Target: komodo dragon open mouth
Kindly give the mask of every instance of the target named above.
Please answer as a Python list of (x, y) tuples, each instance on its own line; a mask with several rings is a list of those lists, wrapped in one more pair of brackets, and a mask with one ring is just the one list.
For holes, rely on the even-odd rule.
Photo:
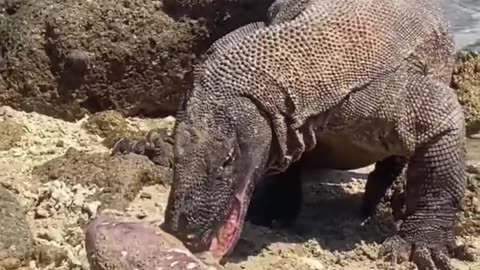
[(209, 250), (214, 258), (221, 258), (230, 254), (233, 250), (240, 237), (246, 213), (246, 209), (252, 189), (250, 186), (251, 181), (247, 180), (242, 182), (232, 198), (229, 206), (229, 210), (223, 222), (219, 224), (214, 233)]

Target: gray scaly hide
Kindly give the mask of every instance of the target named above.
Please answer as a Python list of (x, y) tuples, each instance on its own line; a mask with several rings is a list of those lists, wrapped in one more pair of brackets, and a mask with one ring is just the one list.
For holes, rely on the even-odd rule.
[[(282, 169), (292, 160), (296, 160), (304, 150), (305, 146), (289, 151), (286, 141), (289, 133), (296, 134), (296, 129), (306, 124), (308, 118), (318, 116), (330, 110), (349, 94), (365, 87), (378, 77), (395, 71), (420, 47), (425, 45), (433, 37), (445, 35), (446, 25), (439, 16), (438, 7), (434, 1), (416, 0), (385, 1), (381, 0), (353, 0), (331, 1), (320, 0), (304, 1), (284, 1), (273, 4), (279, 6), (279, 10), (273, 17), (272, 23), (268, 28), (246, 26), (247, 33), (228, 35), (228, 39), (234, 40), (227, 48), (217, 51), (214, 57), (209, 57), (197, 74), (195, 82), (196, 86), (191, 94), (194, 101), (187, 105), (194, 117), (201, 118), (210, 112), (209, 106), (223, 99), (235, 96), (247, 96), (261, 106), (269, 114), (279, 141), (283, 158), (277, 166)], [(304, 144), (303, 139), (299, 137), (297, 144)], [(306, 9), (296, 15), (302, 7)]]
[[(324, 0), (296, 1), (280, 0), (271, 5), (267, 22), (247, 25), (227, 35), (214, 44), (201, 65), (196, 69), (194, 87), (186, 96), (180, 109), (175, 131), (176, 164), (175, 178), (166, 213), (166, 226), (193, 247), (205, 248), (228, 217), (234, 196), (243, 196), (243, 204), (248, 205), (253, 183), (243, 183), (262, 174), (285, 171), (294, 161), (312, 159), (317, 167), (350, 169), (375, 163), (377, 171), (389, 171), (385, 164), (397, 163), (380, 161), (401, 156), (400, 165), (406, 168), (407, 185), (405, 198), (406, 212), (398, 234), (391, 243), (390, 253), (406, 252), (421, 269), (450, 268), (446, 251), (454, 248), (453, 230), (455, 216), (465, 192), (465, 159), (464, 116), (455, 94), (447, 85), (453, 61), (453, 42), (446, 22), (436, 2), (425, 0)], [(373, 173), (368, 179), (367, 188), (383, 181), (390, 183), (396, 175), (384, 180)], [(242, 208), (241, 223), (246, 214)], [(242, 195), (237, 192), (247, 186)]]

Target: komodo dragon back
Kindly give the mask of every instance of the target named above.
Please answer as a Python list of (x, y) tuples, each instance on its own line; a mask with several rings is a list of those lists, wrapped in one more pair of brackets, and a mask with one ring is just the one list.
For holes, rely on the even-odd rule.
[[(448, 26), (436, 1), (424, 0), (315, 0), (298, 2), (285, 0), (279, 0), (276, 11), (270, 13), (272, 23), (266, 27), (251, 27), (249, 31), (239, 31), (228, 36), (228, 46), (218, 46), (214, 57), (209, 57), (207, 61), (196, 75), (196, 88), (191, 95), (196, 99), (205, 101), (190, 104), (189, 110), (199, 117), (207, 116), (212, 105), (211, 100), (220, 100), (234, 96), (247, 96), (253, 100), (269, 114), (279, 140), (284, 142), (287, 131), (286, 122), (290, 122), (293, 128), (298, 128), (310, 117), (327, 111), (337, 104), (351, 92), (361, 89), (380, 76), (395, 71), (424, 43), (443, 38)], [(283, 155), (287, 150), (281, 144)], [(299, 3), (303, 10), (299, 12)], [(293, 5), (296, 8), (285, 8)]]
[(420, 0), (398, 0), (394, 1), (376, 0), (314, 0), (293, 20), (289, 20), (259, 29), (249, 35), (242, 35), (243, 39), (238, 39), (236, 44), (228, 47), (211, 60), (201, 80), (205, 91), (214, 86), (208, 84), (212, 80), (222, 80), (223, 90), (247, 92), (270, 104), (276, 103), (261, 95), (268, 92), (273, 97), (275, 92), (280, 93), (287, 89), (296, 106), (295, 114), (302, 114), (312, 108), (318, 108), (319, 98), (323, 100), (324, 107), (328, 107), (338, 102), (337, 98), (329, 102), (328, 96), (329, 91), (338, 97), (340, 92), (346, 94), (355, 89), (359, 88), (378, 76), (393, 71), (428, 37), (442, 24), (438, 7), (434, 1)]

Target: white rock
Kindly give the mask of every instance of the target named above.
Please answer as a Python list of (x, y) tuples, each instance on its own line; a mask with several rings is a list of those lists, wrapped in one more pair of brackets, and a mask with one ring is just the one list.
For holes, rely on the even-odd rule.
[(102, 202), (99, 201), (92, 201), (94, 202), (85, 203), (83, 206), (83, 210), (87, 212), (91, 218), (97, 214), (97, 211)]
[(37, 237), (47, 240), (52, 241), (59, 243), (62, 243), (64, 240), (64, 238), (61, 231), (57, 230), (53, 228), (48, 228), (50, 229), (41, 230), (43, 231), (38, 232)]
[(311, 258), (307, 257), (303, 257), (302, 256), (301, 261), (307, 265), (308, 265), (311, 270), (322, 270), (326, 269), (323, 263), (318, 260)]

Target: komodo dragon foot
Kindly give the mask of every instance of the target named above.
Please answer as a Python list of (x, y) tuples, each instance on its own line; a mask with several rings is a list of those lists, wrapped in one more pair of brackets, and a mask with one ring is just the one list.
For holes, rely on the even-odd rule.
[(457, 245), (455, 241), (454, 228), (457, 219), (456, 215), (463, 197), (465, 184), (465, 153), (462, 121), (453, 118), (450, 129), (434, 137), (428, 142), (417, 148), (412, 156), (407, 161), (405, 174), (406, 180), (404, 203), (405, 209), (404, 214), (400, 219), (397, 234), (387, 239), (384, 243), (380, 252), (380, 256), (393, 263), (404, 260), (409, 260), (416, 264), (418, 270), (455, 270), (451, 264), (450, 258), (457, 258), (463, 260), (473, 260), (474, 255), (463, 245)]
[(380, 250), (379, 255), (384, 258), (385, 261), (390, 262), (392, 266), (398, 262), (407, 261), (411, 261), (416, 264), (419, 270), (454, 270), (454, 269), (450, 262), (451, 257), (467, 261), (474, 261), (475, 259), (474, 254), (464, 245), (457, 245), (452, 233), (448, 231), (438, 231), (436, 233), (437, 237), (442, 238), (441, 242), (434, 246), (428, 245), (425, 241), (413, 239), (405, 240), (406, 237), (401, 237), (400, 235), (396, 235), (387, 239), (383, 244)]
[(137, 139), (121, 138), (114, 146), (112, 150), (112, 155), (122, 155), (130, 153), (147, 156), (151, 161), (158, 165), (166, 167), (173, 167), (173, 140), (164, 129), (153, 129), (148, 132), (145, 138)]

